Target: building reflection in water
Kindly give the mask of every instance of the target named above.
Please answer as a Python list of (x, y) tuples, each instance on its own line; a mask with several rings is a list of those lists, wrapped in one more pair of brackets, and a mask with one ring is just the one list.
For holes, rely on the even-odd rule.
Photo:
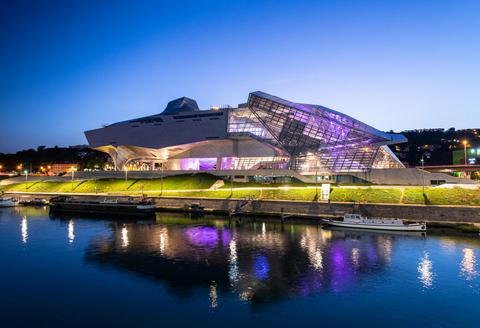
[(230, 241), (229, 246), (229, 279), (231, 283), (233, 287), (238, 280), (239, 274), (237, 258), (237, 249), (235, 237)]
[(429, 288), (433, 285), (433, 281), (434, 275), (432, 269), (432, 262), (429, 258), (429, 255), (427, 251), (424, 251), (422, 258), (421, 258), (419, 263), (417, 269), (419, 275), (418, 277), (421, 283), (424, 288)]
[[(270, 302), (297, 295), (309, 295), (320, 292), (341, 292), (347, 290), (369, 275), (382, 274), (390, 261), (396, 238), (409, 238), (372, 233), (325, 230), (318, 226), (285, 224), (268, 222), (245, 221), (241, 223), (218, 220), (190, 220), (182, 217), (182, 224), (164, 224), (161, 220), (155, 224), (131, 224), (121, 226), (111, 223), (112, 234), (110, 238), (96, 238), (91, 241), (87, 250), (86, 260), (101, 266), (112, 266), (161, 281), (180, 297), (186, 297), (197, 288), (205, 288), (212, 308), (218, 307), (218, 296), (224, 292), (236, 294), (238, 298), (254, 305)], [(426, 257), (418, 268), (424, 282), (431, 285), (431, 265)]]
[(360, 250), (357, 248), (352, 248), (352, 252), (351, 256), (352, 262), (355, 268), (358, 269), (360, 261)]
[(27, 217), (25, 216), (23, 216), (21, 222), (21, 231), (22, 243), (26, 244), (28, 239), (28, 226)]
[(461, 276), (463, 276), (467, 281), (471, 281), (475, 279), (478, 275), (478, 273), (476, 270), (476, 259), (474, 250), (471, 248), (464, 248), (463, 251), (463, 258), (460, 265), (460, 270)]
[(129, 243), (128, 234), (128, 230), (126, 226), (123, 226), (122, 230), (121, 231), (121, 235), (122, 247), (124, 248), (128, 247)]
[(218, 307), (218, 300), (217, 287), (215, 282), (212, 282), (210, 286), (209, 298), (210, 300), (210, 306), (213, 310), (214, 309)]
[(74, 228), (74, 221), (70, 219), (68, 223), (68, 239), (69, 243), (73, 243), (74, 239), (75, 239)]
[(445, 253), (449, 254), (453, 254), (455, 251), (456, 243), (454, 238), (446, 236), (441, 236), (443, 237), (440, 237), (441, 242), (441, 246)]
[(159, 244), (159, 246), (160, 254), (163, 255), (165, 254), (165, 250), (168, 246), (168, 236), (167, 229), (164, 227), (160, 229)]

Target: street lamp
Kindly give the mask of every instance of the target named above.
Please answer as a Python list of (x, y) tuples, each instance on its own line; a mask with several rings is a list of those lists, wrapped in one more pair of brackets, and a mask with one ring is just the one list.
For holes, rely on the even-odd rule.
[(163, 180), (164, 170), (164, 166), (166, 162), (162, 162), (161, 165), (161, 191), (160, 195), (163, 196)]
[(422, 165), (422, 194), (425, 195), (425, 187), (424, 170), (424, 158), (422, 153), (421, 163)]
[(25, 177), (25, 181), (28, 181), (28, 170), (24, 170)]
[(76, 170), (76, 169), (73, 165), (70, 169), (71, 173), (71, 188), (73, 192), (74, 173)]
[(468, 144), (467, 140), (463, 140), (462, 142), (464, 146), (464, 164), (467, 165), (467, 144)]

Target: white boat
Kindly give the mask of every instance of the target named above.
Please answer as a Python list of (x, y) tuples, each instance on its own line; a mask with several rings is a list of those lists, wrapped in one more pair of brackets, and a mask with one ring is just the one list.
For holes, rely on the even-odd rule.
[(359, 229), (387, 230), (400, 231), (426, 231), (426, 222), (406, 223), (402, 220), (397, 218), (371, 218), (357, 214), (344, 214), (343, 220), (323, 219), (323, 223), (324, 222), (331, 226)]
[(19, 203), (18, 199), (12, 198), (14, 197), (1, 197), (0, 200), (0, 207), (10, 207), (17, 206)]

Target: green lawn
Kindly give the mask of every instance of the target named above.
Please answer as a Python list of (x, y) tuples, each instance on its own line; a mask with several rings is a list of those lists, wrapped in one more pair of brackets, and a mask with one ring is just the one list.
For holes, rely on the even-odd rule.
[(401, 196), (401, 190), (396, 188), (362, 188), (358, 189), (350, 188), (333, 188), (330, 197), (331, 201), (346, 202), (357, 202), (380, 203), (399, 203)]
[(437, 188), (430, 188), (426, 191), (428, 203), (432, 204), (445, 205), (469, 205), (480, 206), (480, 190), (475, 190), (456, 188), (449, 189)]
[[(122, 179), (113, 179), (57, 182), (53, 181), (43, 182), (24, 182), (0, 187), (0, 191), (38, 192), (89, 193), (113, 193), (135, 195), (143, 194), (154, 196), (162, 195), (166, 196), (220, 198), (247, 198), (281, 200), (315, 201), (317, 197), (315, 188), (293, 189), (278, 189), (272, 190), (267, 188), (278, 186), (274, 184), (267, 185), (234, 183), (234, 187), (266, 187), (258, 189), (230, 191), (228, 181), (226, 186), (218, 190), (208, 190), (219, 178), (208, 174), (189, 174), (163, 178), (163, 194), (161, 188), (162, 181), (158, 179), (130, 179), (126, 181)], [(426, 187), (424, 194), (421, 187), (391, 188), (343, 188), (333, 186), (331, 192), (330, 199), (334, 202), (388, 203), (397, 204), (401, 203), (408, 204), (455, 205), (471, 205), (480, 206), (480, 191), (460, 188), (440, 188)], [(178, 190), (190, 190), (192, 189), (202, 189), (198, 191), (182, 192)], [(304, 185), (300, 182), (296, 181), (294, 185)]]
[(228, 189), (232, 187), (234, 188), (238, 188), (265, 187), (265, 188), (272, 187), (283, 187), (281, 186), (290, 187), (301, 187), (312, 186), (316, 184), (313, 184), (305, 183), (295, 178), (292, 178), (290, 183), (272, 183), (250, 182), (235, 182), (231, 183), (230, 181), (224, 181), (225, 185), (221, 188), (224, 189)]
[[(14, 184), (0, 187), (1, 191), (44, 192), (54, 192), (99, 193), (136, 192), (141, 193), (142, 191), (161, 191), (162, 179), (129, 179), (126, 181), (122, 179), (101, 179), (99, 180), (78, 181), (70, 182), (71, 181), (61, 182), (50, 181), (42, 182), (27, 182)], [(180, 175), (163, 178), (163, 190), (196, 189), (209, 189), (219, 178), (209, 174), (189, 174), (187, 175)]]
[(439, 188), (425, 187), (425, 195), (423, 195), (422, 187), (410, 187), (405, 189), (403, 203), (408, 204), (420, 204), (443, 205), (463, 205), (480, 206), (480, 190), (474, 190), (459, 188)]

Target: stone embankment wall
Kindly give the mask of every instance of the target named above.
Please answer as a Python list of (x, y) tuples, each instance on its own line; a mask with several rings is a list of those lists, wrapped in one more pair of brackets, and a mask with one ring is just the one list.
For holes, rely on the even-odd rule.
[[(341, 216), (345, 213), (350, 213), (357, 211), (368, 216), (383, 217), (395, 217), (408, 220), (421, 220), (441, 222), (474, 223), (480, 223), (480, 207), (456, 206), (412, 205), (378, 204), (363, 204), (341, 203), (287, 201), (253, 200), (243, 207), (244, 212), (249, 214), (266, 215), (279, 215), (283, 212), (284, 214), (303, 217), (319, 218), (329, 216)], [(166, 209), (183, 209), (193, 203), (199, 204), (210, 210), (227, 212), (235, 209), (239, 202), (244, 202), (243, 200), (213, 199), (176, 198), (157, 198), (156, 201), (159, 207)]]

